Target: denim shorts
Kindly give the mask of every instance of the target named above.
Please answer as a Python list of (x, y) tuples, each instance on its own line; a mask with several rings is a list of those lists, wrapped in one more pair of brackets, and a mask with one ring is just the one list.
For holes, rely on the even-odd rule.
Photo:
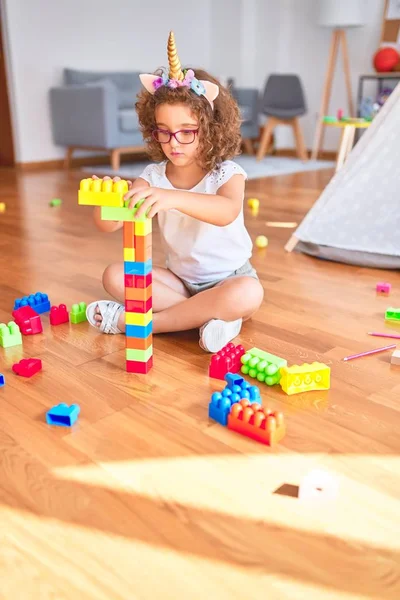
[(233, 272), (225, 278), (211, 281), (207, 282), (197, 283), (192, 283), (182, 279), (182, 282), (185, 286), (189, 292), (191, 296), (198, 294), (200, 292), (210, 289), (214, 287), (221, 282), (231, 278), (243, 276), (248, 276), (257, 279), (259, 279), (256, 271), (248, 259), (243, 266)]

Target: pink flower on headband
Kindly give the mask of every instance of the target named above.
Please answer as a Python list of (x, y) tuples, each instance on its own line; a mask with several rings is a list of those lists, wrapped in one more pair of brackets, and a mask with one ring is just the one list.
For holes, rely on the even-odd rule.
[(195, 75), (193, 70), (191, 69), (190, 69), (186, 71), (185, 76), (183, 81), (183, 85), (190, 87), (192, 81)]
[(178, 87), (180, 87), (180, 82), (174, 79), (169, 79), (167, 85), (169, 88), (174, 89)]
[(159, 77), (153, 81), (153, 86), (156, 91), (158, 89), (165, 84), (163, 77)]

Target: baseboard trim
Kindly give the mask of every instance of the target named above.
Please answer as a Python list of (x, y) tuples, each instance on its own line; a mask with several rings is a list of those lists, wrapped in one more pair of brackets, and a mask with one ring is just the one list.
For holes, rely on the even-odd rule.
[[(297, 154), (295, 149), (289, 148), (280, 148), (282, 149), (275, 150), (272, 155), (276, 156), (289, 157), (298, 158)], [(319, 154), (319, 159), (324, 160), (335, 161), (338, 154), (334, 151), (321, 151)], [(311, 154), (311, 150), (308, 148), (307, 152), (310, 158)]]

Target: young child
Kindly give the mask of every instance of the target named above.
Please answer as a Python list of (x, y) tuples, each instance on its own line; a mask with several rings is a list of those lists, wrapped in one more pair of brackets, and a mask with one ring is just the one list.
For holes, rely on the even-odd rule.
[[(200, 328), (200, 345), (205, 351), (216, 352), (239, 334), (243, 320), (248, 319), (259, 307), (263, 299), (263, 289), (249, 260), (252, 254), (252, 243), (244, 224), (243, 205), (246, 174), (241, 167), (229, 160), (240, 152), (240, 120), (238, 106), (228, 91), (204, 71), (181, 70), (172, 31), (168, 43), (169, 74), (139, 76), (145, 88), (139, 95), (136, 107), (140, 124), (150, 157), (157, 162), (148, 166), (130, 187), (125, 197), (132, 207), (141, 199), (145, 200), (136, 215), (158, 216), (162, 245), (166, 255), (166, 268), (153, 267), (153, 334)], [(124, 273), (123, 262), (108, 265), (103, 275), (103, 284), (106, 291), (119, 302), (99, 301), (89, 305), (87, 312), (89, 322), (105, 333), (121, 333), (125, 332), (124, 297)], [(123, 222), (101, 221), (100, 208), (96, 206), (94, 216), (96, 224), (101, 231), (112, 232), (123, 227)]]

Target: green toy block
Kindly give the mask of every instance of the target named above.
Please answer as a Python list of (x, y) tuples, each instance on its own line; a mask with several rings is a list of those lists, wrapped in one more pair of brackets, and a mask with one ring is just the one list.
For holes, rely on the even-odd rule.
[(385, 320), (391, 321), (400, 322), (400, 308), (398, 308), (388, 307), (385, 313)]
[(128, 208), (130, 200), (124, 202), (124, 208), (104, 207), (106, 206), (101, 207), (101, 216), (102, 220), (122, 221), (137, 222), (145, 222), (149, 219), (144, 215), (140, 218), (136, 218), (135, 215), (139, 207), (143, 204), (144, 200), (140, 200), (132, 210)]
[(0, 346), (6, 348), (22, 344), (22, 337), (19, 326), (13, 321), (7, 324), (1, 323), (0, 326)]
[(137, 349), (133, 349), (127, 348), (126, 351), (126, 359), (129, 360), (141, 362), (147, 362), (153, 354), (153, 346), (151, 345), (145, 350)]
[(74, 324), (78, 324), (87, 320), (86, 315), (86, 309), (87, 307), (85, 302), (81, 302), (78, 304), (73, 304), (71, 309), (70, 318), (71, 322)]
[(52, 207), (56, 207), (61, 205), (62, 204), (62, 200), (58, 198), (54, 198), (56, 199), (52, 199), (49, 204)]
[(263, 382), (270, 386), (279, 383), (281, 377), (280, 368), (287, 366), (287, 361), (284, 359), (256, 348), (252, 348), (241, 357), (242, 366), (241, 371), (244, 375), (248, 375), (253, 378), (257, 378), (259, 382)]

